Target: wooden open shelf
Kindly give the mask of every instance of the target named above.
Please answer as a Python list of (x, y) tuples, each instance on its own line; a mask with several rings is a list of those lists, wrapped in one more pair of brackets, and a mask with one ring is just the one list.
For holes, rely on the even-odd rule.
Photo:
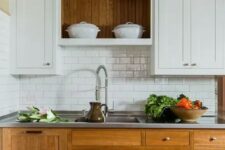
[(146, 31), (143, 36), (143, 38), (150, 39), (150, 28), (151, 30), (150, 24), (151, 16), (150, 11), (151, 5), (150, 7), (151, 0), (61, 0), (61, 14), (62, 38), (68, 38), (68, 34), (64, 31), (69, 25), (83, 21), (97, 25), (102, 31), (98, 34), (98, 38), (113, 38), (113, 34), (112, 31), (114, 27), (120, 24), (123, 24), (127, 22), (131, 22), (142, 25)]

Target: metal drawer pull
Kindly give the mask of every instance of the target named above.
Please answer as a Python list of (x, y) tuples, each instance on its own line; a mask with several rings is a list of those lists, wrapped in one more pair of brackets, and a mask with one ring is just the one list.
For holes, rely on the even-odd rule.
[(210, 137), (210, 141), (214, 141), (218, 138), (215, 137)]
[(191, 66), (198, 66), (196, 65), (198, 64), (195, 63), (191, 64)]
[(42, 134), (42, 131), (25, 131), (25, 133), (30, 134)]
[(164, 141), (170, 141), (172, 139), (169, 137), (167, 137), (162, 140)]
[(188, 63), (184, 63), (183, 66), (189, 66), (189, 64)]
[(48, 62), (43, 64), (45, 66), (50, 66), (50, 63)]

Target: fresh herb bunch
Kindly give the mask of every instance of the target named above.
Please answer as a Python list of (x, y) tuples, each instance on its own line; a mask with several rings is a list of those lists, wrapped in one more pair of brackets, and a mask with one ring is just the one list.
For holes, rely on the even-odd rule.
[[(174, 120), (176, 117), (172, 114), (169, 111), (168, 113), (168, 108), (172, 106), (175, 106), (178, 101), (178, 100), (171, 97), (165, 96), (164, 95), (158, 96), (154, 94), (153, 94), (149, 96), (147, 100), (147, 104), (145, 106), (145, 112), (147, 116), (151, 116), (154, 120), (166, 120), (164, 121), (170, 120)], [(165, 111), (165, 109), (167, 114), (163, 114)]]

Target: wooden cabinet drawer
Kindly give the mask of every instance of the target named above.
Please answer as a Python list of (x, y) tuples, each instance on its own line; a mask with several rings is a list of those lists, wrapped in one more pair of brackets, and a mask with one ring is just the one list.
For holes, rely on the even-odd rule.
[(167, 145), (175, 145), (179, 146), (184, 145), (189, 145), (190, 141), (189, 143), (189, 132), (187, 131), (183, 131), (177, 130), (179, 131), (173, 130), (150, 130), (146, 132), (146, 145), (158, 145), (162, 146)]
[(75, 146), (71, 149), (74, 150), (146, 150), (145, 147), (135, 146)]
[(142, 132), (141, 130), (125, 129), (101, 129), (80, 129), (78, 130), (73, 130), (72, 133), (72, 145), (75, 146), (141, 146), (142, 144)]
[(219, 146), (196, 146), (195, 145), (194, 150), (225, 150), (225, 146), (221, 146), (217, 145)]
[(149, 147), (144, 150), (190, 150), (190, 147), (186, 146), (152, 146), (154, 147)]
[(220, 145), (224, 145), (225, 147), (225, 131), (213, 130), (198, 130), (194, 131), (194, 145), (215, 145), (219, 146)]

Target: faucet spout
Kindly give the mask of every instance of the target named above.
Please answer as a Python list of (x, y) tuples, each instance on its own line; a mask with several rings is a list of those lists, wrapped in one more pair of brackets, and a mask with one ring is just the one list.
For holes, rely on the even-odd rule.
[[(101, 91), (102, 88), (106, 89), (105, 90), (105, 104), (106, 106), (104, 112), (107, 117), (108, 109), (108, 75), (106, 67), (104, 65), (100, 65), (97, 69), (96, 72), (96, 76), (97, 74), (96, 79), (96, 92), (95, 90), (96, 101), (101, 101), (100, 95)], [(101, 79), (99, 75), (99, 74), (101, 70), (103, 70), (105, 75), (105, 85), (104, 87), (101, 87)]]

